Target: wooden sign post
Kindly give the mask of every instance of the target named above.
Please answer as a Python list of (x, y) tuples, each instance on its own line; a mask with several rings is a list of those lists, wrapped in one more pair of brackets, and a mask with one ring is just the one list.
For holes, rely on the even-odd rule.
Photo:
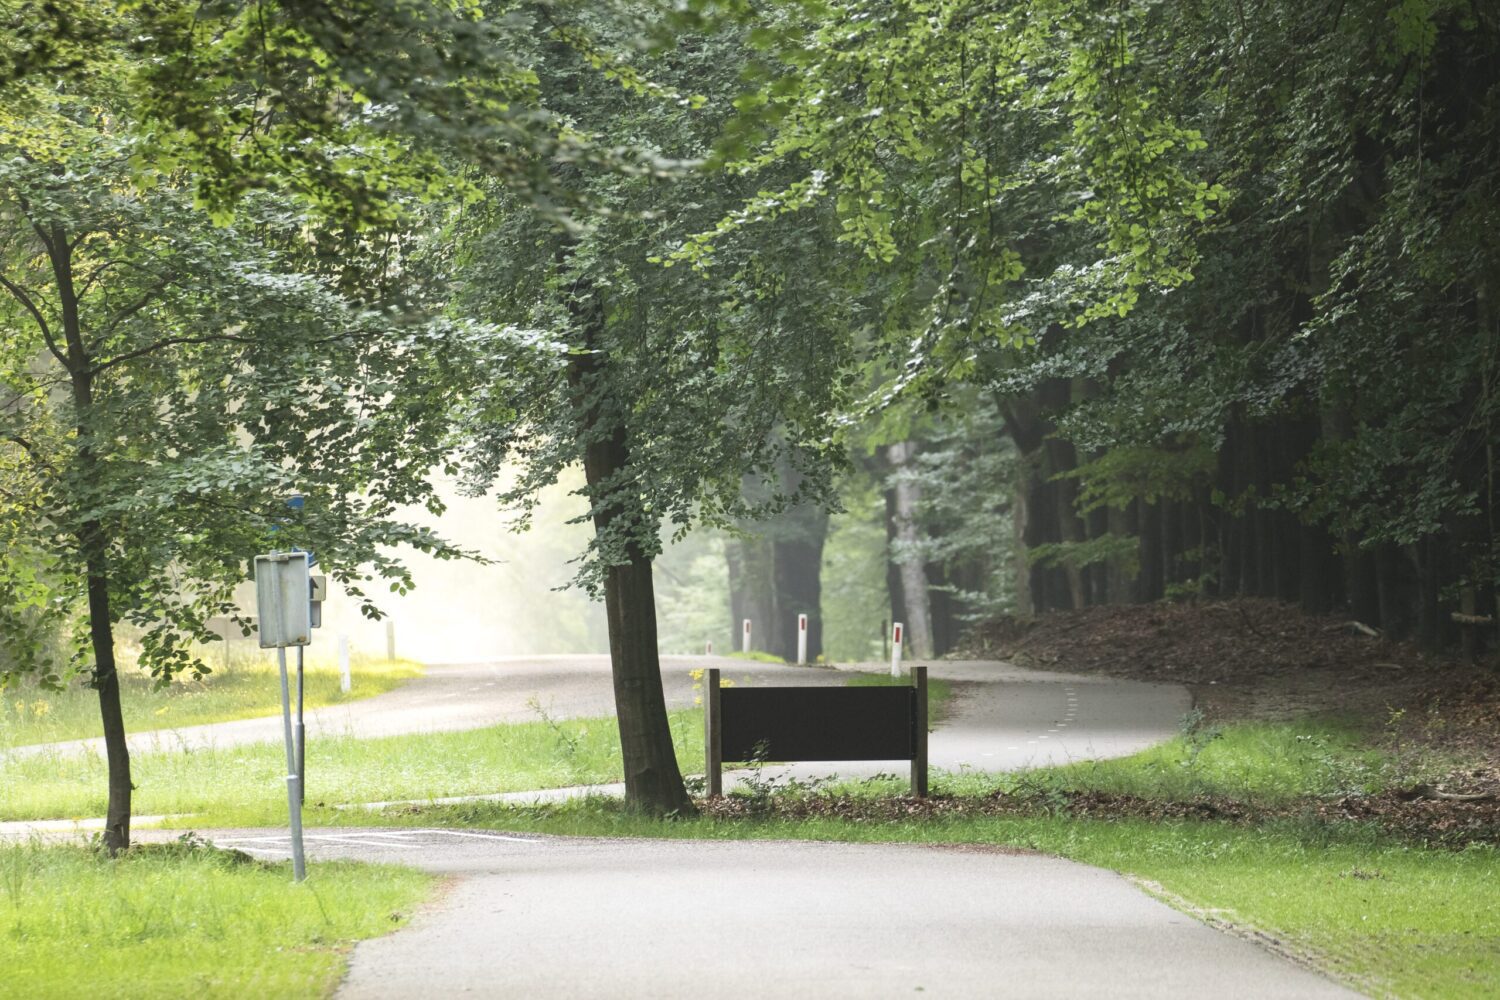
[(907, 760), (911, 762), (911, 789), (914, 796), (926, 796), (928, 785), (927, 667), (913, 667), (911, 686), (840, 688), (819, 687), (721, 688), (718, 668), (706, 670), (705, 719), (707, 795), (721, 796), (723, 762), (784, 761)]

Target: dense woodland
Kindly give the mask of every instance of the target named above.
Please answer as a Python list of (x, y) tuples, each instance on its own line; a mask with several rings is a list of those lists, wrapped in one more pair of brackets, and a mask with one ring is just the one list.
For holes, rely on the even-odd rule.
[(730, 620), (762, 620), (761, 645), (790, 655), (796, 612), (811, 611), (817, 656), (830, 581), (830, 541), (876, 524), (888, 619), (905, 621), (914, 654), (947, 652), (977, 618), (1098, 604), (1255, 593), (1349, 615), (1372, 628), (1479, 653), (1500, 619), (1495, 442), (1500, 319), (1490, 305), (1500, 268), (1500, 10), (1475, 0), (1325, 2), (904, 0), (509, 2), (422, 0), (272, 0), (138, 5), (8, 0), (0, 13), (0, 680), (81, 678), (98, 689), (111, 763), (110, 845), (128, 841), (130, 774), (117, 696), (116, 627), (144, 630), (142, 666), (163, 678), (196, 669), (212, 615), (254, 623), (231, 599), (252, 554), (272, 546), (307, 546), (379, 616), (378, 590), (414, 585), (397, 549), (466, 555), (403, 509), (442, 515), (437, 472), (527, 512), (545, 486), (581, 466), (593, 533), (576, 582), (606, 604), (629, 800), (657, 812), (692, 809), (673, 758), (660, 685), (654, 562), (674, 540), (723, 531)]
[[(961, 381), (941, 372), (924, 398), (935, 415), (872, 450), (861, 471), (881, 484), (886, 501), (893, 614), (940, 653), (952, 647), (966, 620), (1004, 606), (1027, 612), (1110, 603), (1242, 594), (1278, 597), (1315, 612), (1338, 611), (1389, 634), (1476, 651), (1497, 633), (1496, 408), (1500, 328), (1489, 302), (1497, 272), (1497, 154), (1500, 150), (1500, 15), (1482, 5), (1188, 4), (1153, 8), (1132, 36), (1132, 62), (1143, 74), (1171, 70), (1153, 89), (1180, 122), (1204, 136), (1197, 169), (1230, 192), (1196, 241), (1192, 282), (1144, 293), (1127, 314), (1071, 324), (1056, 271), (1080, 249), (1051, 227), (1066, 202), (1040, 203), (1005, 219), (1039, 280), (1020, 279), (1012, 307), (1036, 343), (978, 346), (964, 362)], [(968, 510), (1013, 521), (1014, 546), (976, 547)], [(968, 420), (989, 424), (955, 430), (952, 409)], [(987, 456), (987, 472), (975, 477), (975, 456)]]

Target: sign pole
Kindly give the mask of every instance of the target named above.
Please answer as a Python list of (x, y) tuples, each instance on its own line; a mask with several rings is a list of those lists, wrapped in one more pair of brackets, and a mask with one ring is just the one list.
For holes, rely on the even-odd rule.
[(297, 754), (297, 766), (299, 802), (305, 802), (306, 777), (305, 766), (305, 735), (306, 731), (304, 721), (305, 686), (304, 677), (304, 647), (297, 646), (296, 689), (297, 702), (296, 709), (295, 735)]
[(300, 778), (296, 771), (290, 705), (288, 674), (285, 647), (278, 647), (278, 656), (287, 764), (287, 784), (294, 873), (294, 881), (300, 882), (306, 879), (306, 869), (303, 848), (301, 813)]
[(893, 625), (891, 637), (892, 641), (890, 667), (890, 676), (895, 678), (900, 676), (900, 666), (902, 659), (903, 635), (904, 631), (903, 624), (896, 621)]

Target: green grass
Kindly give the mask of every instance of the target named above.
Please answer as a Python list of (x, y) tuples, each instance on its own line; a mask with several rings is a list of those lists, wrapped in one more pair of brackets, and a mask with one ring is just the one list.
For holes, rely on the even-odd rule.
[(1077, 762), (1061, 766), (997, 775), (974, 773), (944, 775), (936, 782), (937, 791), (958, 795), (985, 795), (995, 792), (1099, 791), (1158, 800), (1182, 801), (1200, 798), (1222, 798), (1253, 805), (1274, 805), (1302, 799), (1371, 794), (1424, 780), (1453, 766), (1453, 761), (1409, 745), (1398, 745), (1380, 732), (1349, 718), (1324, 715), (1283, 722), (1249, 722), (1203, 728), (1195, 718), (1186, 719), (1182, 736), (1128, 757)]
[(409, 869), (345, 863), (314, 864), (307, 883), (293, 885), (288, 865), (269, 865), (201, 847), (178, 845), (138, 848), (113, 861), (86, 848), (34, 845), (0, 846), (0, 997), (70, 1000), (81, 996), (151, 998), (321, 997), (328, 994), (341, 976), (348, 944), (394, 930), (431, 890), (433, 878)]
[[(340, 803), (435, 798), (615, 782), (623, 779), (617, 728), (613, 718), (508, 724), (470, 731), (360, 739), (350, 735), (309, 740), (307, 802)], [(220, 826), (231, 816), (237, 824), (277, 823), (285, 809), (284, 751), (278, 743), (216, 748), (199, 748), (132, 755), (136, 815), (210, 814)], [(106, 768), (101, 754), (39, 753), (9, 756), (0, 751), (0, 821), (102, 816), (106, 805)], [(685, 709), (669, 713), (677, 759), (685, 774), (703, 773), (702, 710)], [(948, 685), (930, 685), (929, 712), (937, 719), (952, 693)], [(890, 683), (879, 675), (850, 675), (849, 684)]]
[[(140, 732), (274, 714), (280, 710), (279, 676), (276, 666), (258, 657), (235, 660), (228, 667), (220, 666), (200, 680), (180, 678), (161, 688), (146, 672), (128, 666), (121, 671), (123, 711), (128, 732)], [(0, 749), (31, 744), (93, 737), (101, 734), (97, 694), (76, 679), (61, 691), (50, 691), (27, 684), (0, 689)], [(312, 657), (307, 664), (305, 698), (310, 708), (370, 697), (390, 690), (421, 673), (422, 666), (407, 660), (388, 661), (355, 655), (351, 660), (352, 691), (342, 694), (336, 662)]]
[[(545, 788), (623, 780), (617, 728), (613, 719), (511, 724), (470, 731), (360, 739), (349, 736), (309, 740), (307, 802), (338, 803), (440, 797)], [(285, 810), (284, 751), (279, 743), (136, 754), (132, 757), (135, 814), (208, 813), (218, 817), (233, 815), (250, 822), (282, 822)], [(103, 816), (106, 799), (106, 769), (101, 755), (43, 753), (27, 756), (0, 754), (0, 820)], [(682, 710), (670, 714), (677, 754), (684, 771), (703, 771), (702, 711)]]

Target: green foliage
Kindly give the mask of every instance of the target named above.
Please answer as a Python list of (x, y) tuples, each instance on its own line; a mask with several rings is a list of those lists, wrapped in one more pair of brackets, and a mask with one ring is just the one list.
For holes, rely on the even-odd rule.
[[(714, 277), (661, 266), (652, 259), (669, 236), (710, 217), (740, 194), (720, 176), (694, 173), (669, 183), (576, 163), (567, 181), (593, 208), (576, 231), (559, 230), (548, 216), (493, 182), (482, 205), (454, 216), (432, 254), (433, 279), (451, 288), (450, 309), (500, 324), (545, 329), (563, 351), (554, 362), (523, 371), (481, 367), (510, 393), (479, 392), (464, 410), (463, 466), (474, 489), (490, 483), (506, 462), (521, 470), (500, 499), (525, 511), (542, 488), (585, 457), (590, 447), (617, 448), (624, 464), (614, 475), (595, 474), (583, 490), (597, 531), (579, 567), (579, 582), (596, 591), (607, 567), (660, 554), (665, 540), (679, 539), (694, 524), (725, 528), (828, 496), (830, 476), (842, 454), (832, 416), (846, 392), (852, 307), (848, 288), (818, 229), (788, 225), (766, 235), (773, 241), (726, 252), (733, 265)], [(626, 51), (628, 40), (599, 28), (589, 56), (555, 46), (538, 70), (541, 91), (550, 106), (588, 133), (622, 135), (679, 160), (704, 156), (717, 132), (717, 118), (694, 101), (672, 102), (600, 79), (591, 69), (602, 53)], [(740, 54), (732, 38), (686, 37), (674, 49), (640, 61), (638, 71), (675, 92), (696, 92), (722, 104), (735, 92)]]
[[(54, 683), (61, 677), (41, 638), (57, 628), (72, 628), (74, 667), (86, 669), (89, 619), (81, 615), (86, 576), (106, 581), (112, 623), (127, 621), (143, 630), (141, 662), (162, 678), (201, 667), (191, 644), (211, 641), (209, 617), (240, 614), (231, 598), (254, 552), (297, 545), (317, 551), (325, 567), (378, 615), (358, 581), (371, 572), (404, 589), (411, 581), (387, 547), (403, 544), (447, 557), (458, 553), (436, 536), (392, 516), (399, 505), (436, 504), (426, 473), (446, 452), (444, 396), (433, 376), (473, 342), (493, 352), (504, 336), (454, 322), (412, 322), (378, 281), (388, 248), (350, 242), (337, 265), (320, 253), (330, 236), (304, 215), (265, 197), (246, 197), (239, 223), (216, 227), (192, 206), (190, 194), (165, 176), (145, 189), (133, 184), (131, 163), (154, 142), (101, 100), (35, 92), (39, 102), (0, 139), (0, 468), (7, 474), (0, 504), (0, 534), (19, 557), (0, 564), (0, 660), (6, 676), (31, 671)], [(305, 514), (291, 515), (282, 501), (294, 491), (307, 496)], [(346, 286), (364, 283), (363, 298), (346, 295)]]
[(668, 259), (712, 269), (743, 231), (830, 204), (837, 219), (838, 237), (872, 261), (870, 291), (883, 301), (871, 325), (887, 334), (898, 371), (892, 392), (937, 391), (942, 383), (968, 378), (983, 355), (1028, 343), (1051, 322), (1079, 323), (1128, 313), (1146, 288), (1173, 288), (1188, 280), (1195, 234), (1225, 191), (1199, 176), (1193, 162), (1205, 144), (1156, 93), (1168, 82), (1161, 66), (1135, 58), (1136, 36), (1145, 30), (1152, 4), (1127, 4), (1109, 13), (1071, 3), (879, 2), (851, 0), (783, 14), (806, 32), (797, 42), (768, 54), (762, 87), (735, 102), (756, 127), (727, 129), (739, 141), (720, 154), (733, 173), (760, 180), (753, 195), (674, 251)]

